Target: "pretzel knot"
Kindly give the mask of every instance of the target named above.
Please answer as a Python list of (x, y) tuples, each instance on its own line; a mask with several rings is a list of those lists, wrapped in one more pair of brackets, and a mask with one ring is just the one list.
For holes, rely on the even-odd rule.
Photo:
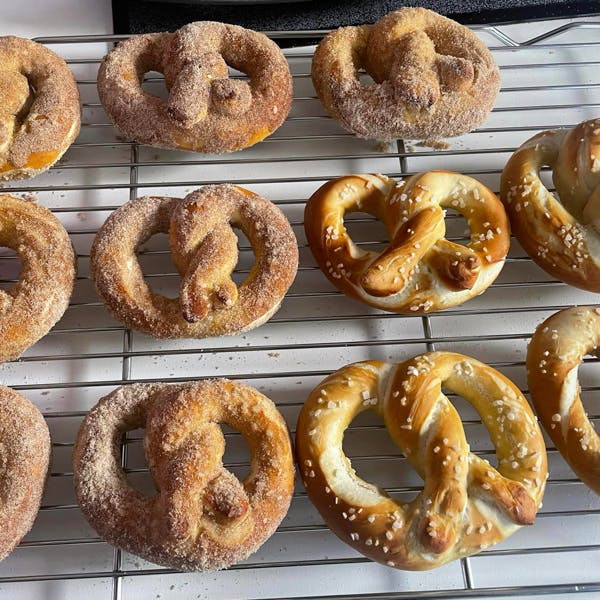
[[(502, 173), (501, 192), (515, 234), (521, 244), (534, 261), (550, 274), (571, 285), (594, 292), (600, 292), (600, 118), (580, 123), (575, 128), (542, 132), (528, 140), (511, 156)], [(558, 199), (545, 187), (539, 172), (545, 166), (550, 166)]]
[(581, 400), (581, 390), (578, 379), (578, 371), (587, 353), (598, 356), (600, 343), (600, 308), (592, 306), (581, 306), (562, 310), (554, 314), (537, 327), (528, 349), (527, 358), (528, 382), (532, 401), (543, 425), (564, 458), (583, 482), (600, 495), (600, 438), (588, 416)]
[[(316, 91), (327, 109), (343, 126), (359, 136), (380, 139), (392, 139), (410, 137), (446, 137), (468, 132), (482, 122), (490, 111), (499, 89), (500, 79), (498, 69), (488, 49), (468, 28), (428, 10), (417, 8), (403, 8), (385, 16), (371, 26), (345, 27), (331, 33), (318, 45), (313, 62), (312, 76)], [(365, 85), (360, 81), (359, 72), (362, 68), (375, 80), (375, 84)]]
[(79, 132), (80, 126), (79, 94), (73, 75), (63, 59), (40, 44), (21, 38), (7, 36), (0, 39), (0, 179), (19, 179), (31, 177), (47, 169), (61, 157)]
[[(91, 267), (97, 289), (115, 315), (129, 326), (159, 337), (203, 337), (237, 333), (259, 326), (275, 313), (295, 276), (298, 260), (297, 242), (289, 223), (278, 208), (256, 194), (239, 187), (224, 184), (202, 188), (183, 199), (146, 197), (131, 201), (113, 213), (96, 235), (91, 254)], [(169, 298), (152, 293), (143, 279), (143, 274), (135, 256), (136, 248), (157, 232), (168, 233), (173, 261), (182, 278), (179, 298)], [(233, 226), (240, 228), (248, 237), (255, 255), (255, 263), (248, 276), (238, 287), (232, 279), (232, 273), (238, 261), (238, 241)]]
[[(492, 192), (475, 180), (460, 174), (443, 171), (435, 171), (414, 176), (405, 181), (396, 182), (382, 175), (352, 175), (330, 181), (314, 193), (307, 203), (305, 214), (305, 231), (312, 252), (321, 269), (340, 290), (378, 308), (394, 312), (425, 312), (457, 305), (484, 291), (496, 278), (502, 267), (509, 245), (509, 225), (502, 204)], [(345, 212), (367, 212), (385, 223), (390, 243), (381, 254), (363, 250), (350, 238), (344, 225)], [(453, 208), (464, 215), (471, 230), (470, 242), (465, 247), (445, 239), (444, 208)]]
[[(113, 122), (128, 136), (143, 143), (170, 148), (188, 149), (200, 152), (227, 152), (241, 149), (262, 140), (280, 126), (290, 110), (292, 95), (292, 81), (288, 65), (278, 46), (262, 34), (233, 25), (204, 21), (186, 25), (174, 33), (151, 34), (133, 37), (123, 42), (105, 57), (99, 72), (98, 87), (101, 100)], [(141, 85), (147, 71), (162, 71), (169, 94), (166, 101), (144, 91)], [(229, 66), (248, 74), (249, 81), (229, 77)]]
[[(439, 566), (451, 560), (477, 552), (502, 540), (521, 526), (532, 523), (543, 495), (547, 473), (544, 441), (532, 411), (517, 387), (497, 371), (469, 357), (447, 352), (433, 352), (418, 356), (399, 365), (373, 361), (358, 363), (344, 367), (325, 379), (310, 395), (299, 416), (296, 443), (299, 465), (308, 494), (328, 524), (340, 538), (371, 559), (402, 569), (421, 570)], [(383, 416), (389, 434), (424, 482), (423, 489), (411, 502), (401, 503), (382, 490), (357, 476), (342, 448), (343, 433), (356, 415), (369, 408)], [(442, 390), (442, 386), (462, 396), (473, 405), (489, 432), (498, 458), (498, 469), (470, 450), (459, 415)]]
[[(76, 492), (84, 514), (101, 535), (113, 544), (159, 564), (187, 570), (210, 570), (224, 568), (247, 557), (270, 537), (287, 512), (293, 491), (294, 473), (291, 445), (284, 420), (271, 401), (250, 387), (226, 380), (209, 380), (178, 385), (160, 384), (138, 384), (120, 388), (101, 400), (85, 419), (76, 443), (74, 468)], [(125, 431), (145, 427), (145, 453), (157, 492), (154, 496), (144, 496), (129, 485), (120, 466), (118, 441)], [(219, 423), (225, 424), (241, 432), (250, 448), (250, 473), (242, 482), (222, 465), (225, 442)]]

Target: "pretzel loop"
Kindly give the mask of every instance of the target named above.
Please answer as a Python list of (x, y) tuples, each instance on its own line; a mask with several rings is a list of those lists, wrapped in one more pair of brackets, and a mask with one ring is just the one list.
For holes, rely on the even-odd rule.
[[(543, 439), (531, 409), (516, 386), (495, 370), (469, 357), (447, 352), (431, 352), (414, 358), (398, 365), (372, 361), (347, 366), (328, 377), (311, 394), (300, 414), (297, 429), (298, 458), (307, 492), (335, 533), (370, 558), (399, 568), (415, 570), (433, 568), (456, 558), (474, 553), (507, 537), (520, 526), (532, 523), (543, 495), (546, 477), (546, 457)], [(388, 432), (424, 481), (423, 489), (412, 501), (402, 504), (356, 475), (341, 446), (345, 430), (356, 415), (369, 408), (383, 415)], [(442, 386), (464, 397), (477, 410), (490, 434), (498, 459), (498, 469), (470, 451), (459, 414), (442, 391)]]
[[(397, 183), (381, 175), (355, 175), (339, 178), (324, 185), (310, 198), (305, 210), (305, 232), (316, 261), (335, 286), (376, 307), (397, 312), (424, 312), (456, 305), (486, 289), (499, 273), (509, 247), (509, 231), (508, 222), (499, 200), (486, 188), (473, 179), (451, 172), (438, 171), (418, 175)], [(384, 222), (391, 242), (381, 254), (363, 250), (350, 239), (344, 225), (345, 212), (365, 211)], [(444, 208), (453, 208), (464, 215), (471, 230), (470, 242), (464, 246), (445, 239)]]
[[(111, 215), (99, 232), (93, 244), (91, 263), (97, 289), (117, 316), (134, 327), (160, 337), (204, 337), (238, 332), (258, 326), (275, 312), (295, 275), (298, 259), (297, 242), (288, 221), (278, 208), (256, 194), (239, 187), (223, 184), (215, 186), (206, 186), (182, 199), (160, 198), (141, 198), (130, 202)], [(169, 298), (152, 293), (145, 282), (135, 255), (137, 248), (156, 232), (168, 233), (173, 261), (182, 278), (179, 298)], [(254, 264), (245, 280), (238, 285), (232, 280), (232, 273), (238, 262), (238, 238), (231, 227), (239, 227), (248, 237), (255, 256)]]

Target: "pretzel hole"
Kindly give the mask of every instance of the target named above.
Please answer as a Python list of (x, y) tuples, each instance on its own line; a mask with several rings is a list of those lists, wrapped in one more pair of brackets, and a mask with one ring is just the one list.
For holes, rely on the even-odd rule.
[(238, 239), (238, 263), (234, 271), (231, 276), (236, 285), (240, 285), (245, 281), (253, 267), (255, 262), (255, 255), (249, 239), (243, 231), (234, 223), (230, 222), (233, 231)]
[(143, 276), (145, 282), (153, 292), (169, 298), (178, 298), (180, 291), (180, 286), (181, 278), (172, 260), (169, 244), (169, 238), (168, 234), (160, 232), (153, 235), (149, 238), (137, 249), (136, 254)]
[(484, 424), (481, 416), (475, 408), (468, 400), (457, 394), (448, 388), (442, 385), (442, 392), (452, 404), (459, 414), (462, 422), (465, 437), (470, 448), (473, 453), (488, 461), (493, 468), (498, 468), (498, 458), (488, 429)]
[[(0, 290), (9, 291), (14, 286), (21, 272), (22, 267), (20, 259), (16, 251), (8, 247), (0, 246)], [(2, 307), (0, 302), (0, 304), (0, 310)]]
[(421, 478), (389, 435), (386, 428), (382, 417), (373, 410), (364, 410), (354, 418), (344, 433), (342, 444), (343, 451), (350, 461), (356, 475), (368, 483), (379, 487), (387, 492), (391, 497), (400, 499), (404, 502), (409, 502), (419, 494), (423, 487), (423, 482)]
[(166, 85), (164, 76), (161, 72), (155, 71), (148, 71), (143, 74), (141, 87), (144, 92), (149, 94), (166, 100), (169, 95)]
[(467, 220), (463, 214), (453, 209), (446, 209), (445, 223), (446, 225), (446, 239), (455, 243), (466, 245), (471, 241), (471, 229), (468, 224)]
[(152, 496), (157, 493), (145, 456), (143, 442), (145, 431), (144, 429), (136, 429), (128, 431), (123, 435), (121, 445), (121, 456), (125, 461), (124, 474), (129, 485), (136, 490), (146, 496)]
[(587, 357), (578, 369), (578, 379), (581, 390), (580, 395), (583, 406), (591, 422), (596, 421), (596, 426), (600, 433), (600, 360), (590, 352), (586, 355)]
[(343, 216), (343, 223), (350, 238), (361, 250), (366, 252), (381, 253), (390, 242), (388, 232), (383, 222), (379, 220), (369, 213), (349, 211)]

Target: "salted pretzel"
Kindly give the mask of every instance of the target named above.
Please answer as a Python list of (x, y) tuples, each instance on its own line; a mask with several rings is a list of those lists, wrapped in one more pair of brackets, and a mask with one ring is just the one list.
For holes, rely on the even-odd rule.
[[(373, 25), (340, 28), (327, 35), (316, 48), (312, 64), (312, 78), (315, 89), (325, 108), (346, 129), (360, 137), (387, 140), (402, 138), (423, 138), (432, 139), (464, 134), (481, 124), (489, 114), (499, 90), (500, 82), (499, 70), (488, 48), (470, 29), (432, 11), (421, 8), (402, 8), (383, 17)], [(361, 83), (360, 72), (363, 68), (375, 83)]]
[(597, 355), (600, 344), (600, 308), (591, 306), (570, 308), (557, 312), (538, 326), (528, 348), (527, 361), (528, 382), (532, 401), (542, 423), (559, 451), (580, 479), (596, 493), (600, 495), (600, 439), (588, 417), (580, 397), (580, 388), (578, 380), (578, 369), (586, 354)]
[[(350, 175), (330, 181), (317, 190), (307, 203), (305, 213), (305, 233), (312, 252), (320, 268), (338, 289), (374, 307), (397, 313), (417, 313), (438, 310), (459, 304), (483, 292), (494, 280), (502, 268), (509, 246), (509, 223), (501, 203), (489, 189), (470, 177), (446, 171), (433, 171), (415, 175), (406, 180), (395, 181), (383, 175)], [(381, 254), (361, 249), (350, 238), (344, 225), (344, 214), (352, 211), (369, 213), (384, 223), (391, 243)], [(471, 230), (471, 238), (467, 247), (445, 240), (444, 208), (452, 208), (464, 215)]]
[[(159, 33), (134, 36), (122, 42), (104, 58), (98, 73), (98, 90), (101, 101), (114, 125), (129, 138), (148, 145), (210, 153), (232, 152), (253, 145), (268, 136), (280, 126), (289, 112), (293, 95), (291, 74), (286, 59), (277, 45), (263, 34), (237, 26), (214, 22), (202, 21), (186, 25), (174, 33)], [(169, 97), (165, 100), (142, 89), (144, 74), (150, 71), (163, 72)], [(228, 66), (248, 74), (249, 81), (229, 77)]]
[[(116, 546), (157, 564), (184, 570), (214, 570), (224, 568), (244, 559), (259, 548), (273, 533), (289, 509), (294, 483), (294, 470), (290, 439), (282, 416), (270, 400), (252, 388), (239, 383), (222, 379), (180, 384), (135, 384), (119, 388), (100, 400), (83, 421), (74, 449), (74, 481), (77, 498), (84, 515), (101, 537)], [(144, 495), (129, 484), (121, 465), (119, 443), (125, 432), (145, 427), (144, 445), (146, 457), (157, 491), (152, 497)], [(222, 465), (225, 442), (219, 423), (224, 423), (242, 433), (250, 449), (250, 474), (241, 482)]]
[(0, 290), (0, 362), (16, 359), (28, 348), (45, 335), (62, 316), (67, 308), (74, 286), (76, 266), (76, 258), (68, 235), (62, 224), (49, 210), (33, 201), (0, 194), (0, 245), (15, 250), (21, 263), (21, 271), (17, 281), (8, 291)]
[[(434, 568), (455, 559), (476, 553), (506, 538), (521, 526), (532, 524), (544, 493), (547, 471), (545, 447), (540, 429), (528, 404), (517, 387), (503, 375), (483, 363), (463, 355), (446, 352), (430, 352), (398, 364), (370, 361), (345, 366), (328, 377), (311, 393), (299, 416), (296, 438), (298, 464), (307, 493), (327, 524), (339, 538), (370, 559), (401, 569), (420, 570)], [(357, 476), (342, 448), (343, 433), (357, 414), (370, 409), (383, 416), (389, 434), (424, 482), (423, 490), (410, 502), (403, 503), (392, 498), (383, 490)], [(498, 458), (498, 468), (470, 451), (459, 415), (442, 390), (442, 386), (462, 396), (473, 405), (489, 432)]]
[[(128, 202), (112, 214), (98, 232), (91, 249), (91, 270), (97, 290), (115, 316), (129, 327), (163, 338), (188, 337), (198, 338), (234, 334), (257, 327), (269, 319), (277, 310), (296, 273), (298, 261), (297, 242), (289, 222), (277, 207), (258, 195), (237, 186), (223, 184), (203, 187), (182, 199), (163, 197), (144, 197)], [(135, 255), (137, 248), (157, 232), (168, 233), (173, 261), (182, 277), (179, 298), (170, 298), (153, 293), (146, 283)], [(244, 282), (237, 286), (230, 276), (238, 260), (237, 238), (231, 226), (239, 227), (248, 237), (255, 255), (255, 264)]]
[[(527, 141), (511, 156), (502, 173), (501, 186), (501, 197), (506, 207), (516, 237), (525, 250), (538, 265), (550, 274), (566, 283), (589, 291), (600, 292), (600, 118), (581, 123), (572, 129), (549, 130), (538, 134)], [(545, 187), (540, 175), (543, 166), (551, 166), (553, 181), (558, 198)]]
[(26, 398), (10, 388), (0, 385), (0, 460), (2, 467), (0, 471), (0, 492), (2, 499), (0, 507), (0, 560), (4, 559), (15, 547), (31, 528), (38, 512), (41, 502), (49, 466), (51, 447), (49, 430), (39, 410)]
[(79, 93), (73, 75), (63, 59), (42, 45), (29, 40), (12, 36), (0, 37), (0, 180), (7, 180), (29, 178), (49, 169), (64, 153), (80, 131), (80, 114)]

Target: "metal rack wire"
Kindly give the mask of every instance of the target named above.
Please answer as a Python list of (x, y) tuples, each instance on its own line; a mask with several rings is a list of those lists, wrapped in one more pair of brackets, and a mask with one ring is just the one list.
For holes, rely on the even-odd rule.
[[(95, 70), (107, 46), (124, 36), (76, 36), (38, 39), (63, 54), (77, 75), (85, 111), (82, 134), (58, 166), (32, 182), (11, 184), (11, 193), (34, 193), (62, 219), (70, 233), (79, 257), (79, 272), (74, 298), (62, 322), (20, 360), (3, 367), (2, 382), (26, 393), (41, 407), (53, 434), (53, 465), (46, 495), (35, 527), (10, 558), (0, 564), (0, 596), (18, 597), (131, 598), (156, 596), (197, 597), (198, 589), (209, 598), (374, 598), (507, 596), (600, 591), (600, 579), (593, 570), (600, 555), (600, 501), (570, 472), (555, 449), (549, 445), (551, 476), (544, 506), (534, 527), (478, 555), (427, 574), (402, 573), (371, 563), (335, 539), (310, 505), (300, 483), (288, 516), (272, 539), (255, 556), (219, 575), (181, 574), (145, 563), (105, 544), (83, 521), (71, 491), (70, 453), (80, 420), (99, 397), (115, 386), (133, 381), (180, 381), (219, 375), (248, 381), (276, 401), (293, 430), (298, 411), (309, 390), (326, 374), (351, 361), (374, 357), (397, 361), (427, 349), (451, 349), (478, 357), (506, 373), (525, 390), (524, 347), (535, 325), (550, 313), (575, 303), (594, 302), (594, 297), (553, 280), (535, 266), (514, 241), (503, 274), (484, 295), (460, 307), (427, 316), (402, 316), (382, 313), (345, 298), (331, 287), (312, 260), (301, 230), (304, 199), (326, 179), (349, 172), (379, 171), (397, 177), (432, 168), (449, 168), (475, 176), (496, 190), (505, 159), (522, 141), (540, 129), (573, 124), (597, 114), (600, 101), (600, 23), (573, 23), (519, 43), (497, 27), (477, 28), (490, 44), (503, 73), (503, 86), (497, 108), (483, 127), (441, 151), (406, 141), (385, 149), (348, 135), (323, 113), (309, 81), (310, 50), (286, 50), (294, 74), (296, 94), (291, 116), (276, 134), (253, 149), (218, 157), (159, 151), (119, 139), (105, 117), (95, 93)], [(228, 180), (246, 185), (278, 204), (287, 214), (298, 236), (301, 255), (299, 275), (280, 312), (266, 325), (246, 335), (212, 340), (155, 341), (126, 329), (111, 319), (93, 292), (87, 268), (91, 238), (110, 211), (131, 198), (145, 194), (179, 195), (203, 184)], [(363, 415), (350, 427), (344, 444), (358, 471), (399, 498), (409, 497), (420, 490), (420, 483), (373, 416)], [(164, 239), (156, 237), (139, 252), (148, 279), (155, 288), (168, 294), (176, 288), (177, 280)], [(122, 446), (122, 463), (131, 481), (142, 489), (151, 489), (139, 432), (132, 432)], [(455, 397), (474, 451), (493, 459), (492, 447), (477, 414)], [(348, 227), (360, 244), (382, 247), (384, 235), (372, 218), (360, 215), (349, 218)], [(239, 434), (227, 430), (227, 467), (241, 473), (249, 466)], [(582, 367), (583, 387), (592, 420), (600, 420), (600, 406), (591, 409), (589, 395), (600, 389), (600, 378), (590, 366), (591, 358)], [(2, 285), (10, 286), (19, 270), (13, 253), (1, 255)], [(464, 222), (456, 215), (448, 215), (448, 237), (456, 241), (464, 239)], [(250, 246), (242, 239), (237, 275), (247, 274), (252, 258)], [(322, 32), (269, 32), (274, 37), (318, 37)], [(161, 77), (149, 76), (146, 85), (160, 93)]]

